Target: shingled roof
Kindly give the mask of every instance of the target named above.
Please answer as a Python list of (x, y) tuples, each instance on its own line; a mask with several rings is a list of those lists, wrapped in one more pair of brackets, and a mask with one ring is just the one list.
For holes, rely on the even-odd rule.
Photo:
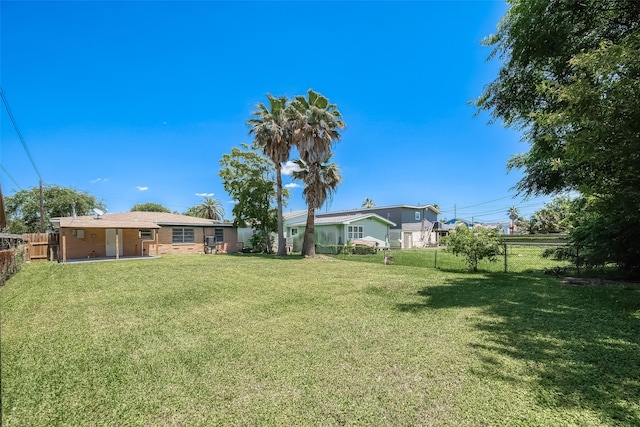
[[(356, 214), (346, 215), (327, 217), (316, 217), (314, 221), (315, 225), (331, 225), (340, 224), (347, 225), (360, 220), (369, 218), (373, 218), (388, 225), (395, 226), (396, 224), (376, 214), (372, 213), (366, 213), (362, 214)], [(288, 226), (301, 226), (306, 224), (306, 218), (305, 220), (297, 223), (291, 224)]]
[(59, 228), (116, 228), (157, 229), (163, 226), (183, 226), (216, 227), (229, 227), (233, 224), (224, 222), (178, 214), (159, 212), (144, 212), (137, 211), (131, 212), (108, 214), (96, 216), (61, 217), (51, 222), (59, 222)]

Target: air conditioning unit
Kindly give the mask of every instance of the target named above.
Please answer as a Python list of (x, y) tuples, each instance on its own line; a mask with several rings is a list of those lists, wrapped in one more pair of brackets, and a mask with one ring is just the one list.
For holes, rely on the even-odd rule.
[(205, 245), (209, 247), (215, 247), (216, 245), (216, 241), (215, 236), (205, 236)]

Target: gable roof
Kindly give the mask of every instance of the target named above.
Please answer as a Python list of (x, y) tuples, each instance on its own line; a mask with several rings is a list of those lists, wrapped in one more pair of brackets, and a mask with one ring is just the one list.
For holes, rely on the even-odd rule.
[[(434, 206), (430, 204), (426, 205), (409, 205), (403, 204), (401, 205), (376, 206), (369, 208), (358, 208), (347, 210), (330, 212), (330, 213), (353, 212), (360, 212), (380, 210), (401, 208), (415, 210), (427, 209), (432, 211), (437, 215), (441, 214), (440, 210)], [(318, 214), (319, 216), (323, 214)]]
[(208, 219), (170, 213), (160, 212), (137, 212), (106, 214), (99, 217), (93, 216), (64, 217), (52, 219), (52, 223), (58, 227), (63, 228), (133, 228), (156, 229), (162, 226), (188, 226), (211, 227), (231, 227), (232, 223), (225, 223)]
[(307, 216), (307, 210), (295, 210), (297, 211), (283, 212), (283, 217), (285, 220), (288, 219), (303, 215)]
[[(384, 218), (379, 215), (372, 213), (366, 213), (362, 214), (356, 214), (336, 216), (326, 217), (317, 216), (315, 219), (315, 225), (334, 225), (338, 224), (343, 225), (347, 225), (352, 223), (358, 221), (369, 218), (372, 218), (386, 224), (391, 226), (395, 226), (396, 224)], [(288, 225), (289, 226), (302, 226), (306, 225), (306, 217), (305, 220), (300, 222), (296, 222)]]

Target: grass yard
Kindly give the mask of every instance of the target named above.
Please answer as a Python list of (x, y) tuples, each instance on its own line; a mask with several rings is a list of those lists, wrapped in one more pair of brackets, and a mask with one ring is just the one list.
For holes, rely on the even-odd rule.
[(521, 273), (459, 273), (424, 267), (416, 254), (404, 263), (398, 250), (395, 264), (388, 266), (361, 258), (329, 259), (278, 258), (255, 255), (187, 255), (148, 260), (77, 264), (29, 263), (1, 289), (1, 332), (2, 426), (178, 426), (243, 425), (516, 426), (640, 426), (640, 290), (630, 286), (566, 286), (551, 277)]
[[(394, 262), (399, 265), (437, 268), (445, 271), (458, 272), (470, 270), (463, 256), (455, 256), (442, 247), (436, 248), (401, 250), (393, 250)], [(508, 244), (507, 249), (507, 273), (531, 273), (540, 274), (545, 269), (556, 267), (567, 267), (571, 265), (568, 261), (560, 261), (543, 257), (543, 252), (551, 246), (520, 245)], [(505, 272), (505, 257), (502, 252), (494, 263), (486, 259), (478, 261), (478, 268), (480, 272), (489, 273)], [(347, 260), (357, 262), (383, 263), (384, 251), (380, 251), (374, 255), (335, 255), (337, 259)]]

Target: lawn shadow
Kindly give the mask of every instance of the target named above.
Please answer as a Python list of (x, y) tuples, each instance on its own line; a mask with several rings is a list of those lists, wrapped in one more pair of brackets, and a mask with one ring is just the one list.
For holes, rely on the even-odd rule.
[(424, 301), (418, 303), (397, 305), (397, 309), (404, 312), (416, 312), (429, 309), (477, 307), (480, 314), (472, 319), (473, 327), (482, 333), (482, 341), (471, 345), (482, 363), (472, 372), (480, 378), (490, 378), (500, 381), (519, 381), (502, 368), (500, 360), (507, 358), (521, 361), (537, 386), (536, 395), (542, 406), (561, 409), (585, 409), (597, 412), (606, 424), (625, 425), (640, 425), (640, 409), (638, 403), (640, 392), (640, 289), (629, 287), (568, 286), (551, 277), (497, 273), (493, 274), (471, 274), (451, 280), (443, 285), (425, 288), (418, 292)]
[(288, 254), (285, 256), (279, 256), (273, 253), (267, 254), (268, 253), (250, 252), (246, 253), (240, 252), (234, 252), (236, 253), (226, 254), (226, 256), (242, 258), (272, 259), (282, 261), (299, 261), (304, 258), (301, 257), (300, 254)]

